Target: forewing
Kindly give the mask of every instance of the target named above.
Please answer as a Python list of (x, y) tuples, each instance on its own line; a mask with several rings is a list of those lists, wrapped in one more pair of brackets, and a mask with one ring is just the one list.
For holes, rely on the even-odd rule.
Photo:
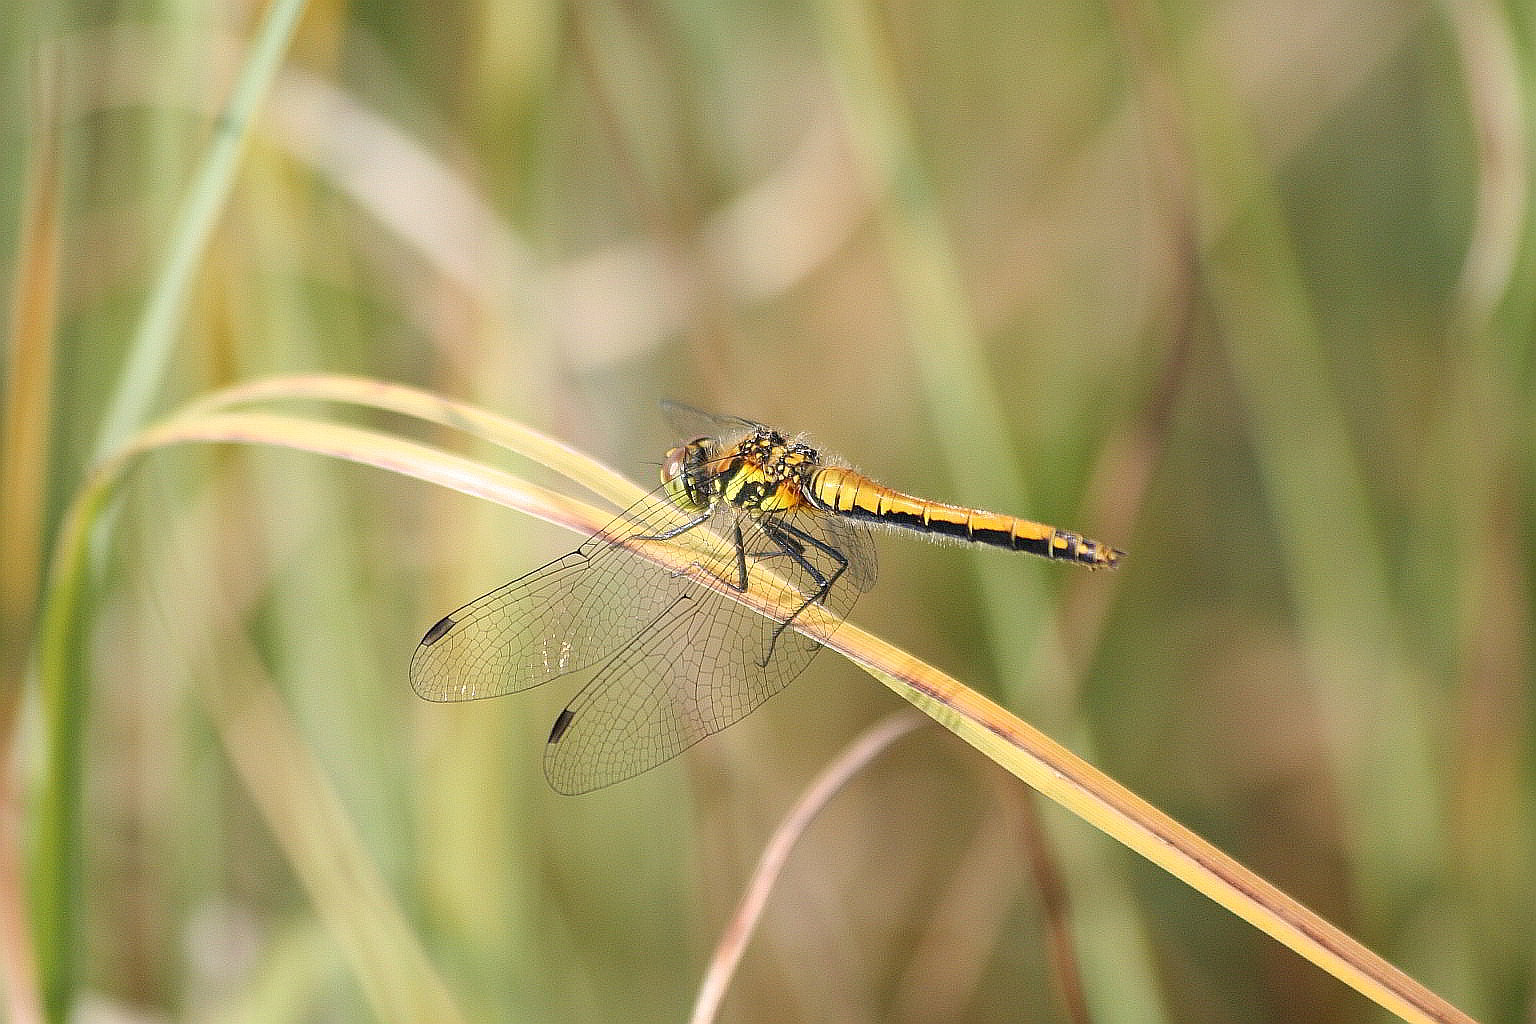
[[(666, 761), (698, 741), (740, 720), (799, 676), (821, 645), (686, 575), (681, 590), (671, 594), (662, 611), (606, 664), (558, 717), (546, 749), (545, 770), (552, 787), (563, 793), (582, 793), (627, 779)], [(874, 578), (873, 543), (865, 526), (814, 513), (757, 519), (727, 507), (716, 516), (709, 529), (735, 549), (735, 528), (741, 527), (742, 549), (752, 562), (766, 561), (750, 580), (787, 615), (820, 593), (821, 605), (839, 622)], [(729, 560), (707, 567), (715, 576), (730, 582)]]
[[(443, 618), (428, 631), (412, 659), (411, 678), (417, 694), (434, 701), (474, 700), (519, 691), (599, 663), (635, 637), (689, 588), (686, 578), (672, 574), (624, 546), (624, 539), (664, 536), (685, 526), (697, 516), (676, 507), (661, 488), (624, 512), (575, 551), (489, 593)], [(731, 555), (715, 536), (688, 530), (673, 541), (694, 548), (701, 564), (714, 564)]]
[(726, 439), (749, 433), (761, 427), (758, 423), (743, 418), (719, 415), (701, 410), (686, 404), (664, 399), (661, 404), (664, 417), (680, 440), (689, 441), (701, 437), (710, 437)]

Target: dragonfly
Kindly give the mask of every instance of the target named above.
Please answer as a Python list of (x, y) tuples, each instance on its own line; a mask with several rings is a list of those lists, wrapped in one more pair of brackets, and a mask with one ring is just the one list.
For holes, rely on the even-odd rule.
[[(821, 647), (805, 627), (812, 618), (830, 633), (876, 579), (875, 525), (1013, 550), (1093, 568), (1114, 568), (1124, 553), (1078, 534), (1022, 518), (918, 498), (879, 484), (807, 443), (751, 420), (708, 413), (668, 401), (663, 412), (683, 442), (665, 453), (660, 486), (573, 551), (465, 605), (430, 626), (409, 667), (414, 691), (431, 701), (468, 701), (522, 691), (571, 674), (587, 679), (553, 723), (543, 755), (546, 779), (560, 793), (580, 794), (620, 782), (664, 763), (699, 741), (741, 720), (800, 675)], [(674, 557), (658, 565), (657, 546), (670, 546)]]

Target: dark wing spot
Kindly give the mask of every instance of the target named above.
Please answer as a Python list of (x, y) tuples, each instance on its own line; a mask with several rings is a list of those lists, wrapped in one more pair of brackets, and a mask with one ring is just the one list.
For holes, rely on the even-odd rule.
[(457, 624), (456, 620), (450, 615), (441, 619), (429, 629), (421, 642), (421, 646), (429, 646), (439, 640)]
[(569, 707), (559, 713), (553, 725), (547, 742), (551, 744), (558, 743), (574, 720), (574, 714)]

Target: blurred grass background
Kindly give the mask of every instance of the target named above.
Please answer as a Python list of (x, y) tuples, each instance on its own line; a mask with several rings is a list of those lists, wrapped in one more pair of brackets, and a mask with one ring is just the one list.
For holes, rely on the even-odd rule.
[[(2, 669), (4, 1005), (23, 1021), (38, 981), (19, 919), (42, 739), (28, 677), (45, 556), (115, 408), (164, 412), (219, 385), (285, 372), (347, 372), (440, 390), (533, 423), (649, 483), (668, 438), (655, 403), (665, 396), (799, 430), (894, 487), (1056, 522), (1131, 552), (1115, 576), (881, 536), (881, 581), (852, 617), (1000, 699), (1483, 1021), (1536, 1016), (1531, 658), (1531, 12), (1487, 3), (938, 4), (606, 2), (522, 3), (308, 5), (261, 107), (185, 302), (173, 304), (173, 356), (147, 385), (124, 375), (199, 176), (266, 9), (235, 5), (37, 3), (5, 6), (0, 206), (13, 308), (4, 393)], [(577, 800), (551, 794), (538, 771), (543, 738), (569, 687), (461, 707), (427, 706), (410, 693), (405, 668), (423, 629), (449, 609), (575, 546), (575, 537), (404, 479), (289, 452), (212, 449), (158, 453), (126, 478), (89, 606), (79, 890), (78, 986), (50, 996), (85, 1020), (677, 1020), (771, 827), (823, 763), (898, 701), (829, 654), (751, 720), (636, 781)], [(896, 746), (805, 837), (726, 1002), (726, 1020), (1071, 1020), (1020, 830), (1040, 828), (1060, 867), (1087, 1012), (1094, 1021), (1359, 1021), (1386, 1017), (1352, 992), (1053, 807), (1040, 808), (935, 729)]]

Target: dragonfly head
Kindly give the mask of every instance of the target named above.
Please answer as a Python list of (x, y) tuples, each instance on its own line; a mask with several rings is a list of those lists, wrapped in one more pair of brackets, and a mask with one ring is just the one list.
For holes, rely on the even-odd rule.
[(707, 482), (703, 477), (702, 468), (708, 459), (707, 448), (712, 440), (708, 438), (702, 437), (671, 449), (667, 453), (661, 467), (661, 479), (670, 500), (681, 509), (701, 511), (710, 505)]

